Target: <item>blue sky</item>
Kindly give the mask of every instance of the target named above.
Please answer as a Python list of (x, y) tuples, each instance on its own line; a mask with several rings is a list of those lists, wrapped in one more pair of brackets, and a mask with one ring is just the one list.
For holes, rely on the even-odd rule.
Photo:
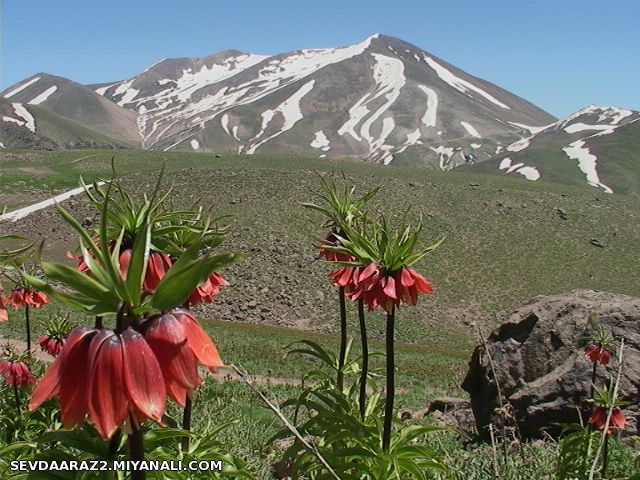
[(28, 76), (42, 71), (84, 83), (97, 83), (123, 79), (134, 75), (162, 58), (208, 55), (227, 48), (262, 54), (273, 54), (304, 48), (334, 47), (356, 43), (374, 33), (383, 33), (401, 38), (476, 76), (492, 82), (530, 101), (557, 116), (565, 116), (591, 103), (624, 107), (640, 110), (640, 0), (470, 0), (448, 1), (357, 0), (291, 1), (153, 0), (0, 0), (1, 27), (0, 38), (0, 89), (4, 89)]

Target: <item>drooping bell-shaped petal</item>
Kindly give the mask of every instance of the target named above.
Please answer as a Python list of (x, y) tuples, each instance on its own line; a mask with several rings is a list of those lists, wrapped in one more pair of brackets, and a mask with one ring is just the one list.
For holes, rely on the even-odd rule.
[(132, 254), (132, 249), (126, 249), (120, 253), (119, 260), (119, 266), (120, 274), (123, 280), (126, 281), (130, 261)]
[(40, 346), (42, 350), (46, 352), (50, 355), (56, 357), (60, 352), (65, 342), (65, 339), (51, 337), (47, 335), (39, 337), (36, 343)]
[(7, 299), (7, 303), (17, 309), (27, 304), (26, 299), (26, 295), (27, 295), (25, 287), (16, 287), (11, 291), (9, 296)]
[(8, 385), (15, 385), (19, 387), (34, 384), (36, 379), (30, 370), (27, 364), (22, 361), (16, 360), (0, 360), (0, 375), (5, 376), (5, 383)]
[(129, 328), (120, 334), (123, 363), (124, 381), (127, 397), (133, 404), (136, 413), (144, 418), (138, 419), (150, 418), (160, 423), (165, 410), (166, 395), (161, 368), (153, 351), (141, 334)]
[(89, 395), (89, 414), (102, 438), (110, 438), (115, 431), (127, 418), (129, 412), (127, 399), (125, 395), (124, 366), (122, 343), (121, 339), (115, 332), (102, 330), (107, 333), (105, 335), (97, 334), (91, 342), (90, 353), (93, 360), (92, 376)]
[(172, 263), (169, 255), (159, 252), (152, 252), (149, 256), (145, 277), (143, 283), (143, 289), (148, 290), (154, 290), (171, 267)]
[[(588, 422), (592, 424), (598, 429), (603, 430), (606, 424), (606, 420), (608, 415), (608, 408), (597, 404), (593, 409)], [(611, 416), (607, 433), (612, 434), (615, 429), (623, 429), (627, 423), (624, 413), (620, 408), (614, 406)]]
[(1, 294), (0, 297), (0, 323), (2, 323), (8, 321), (8, 315), (6, 300)]
[(185, 330), (186, 324), (169, 312), (161, 316), (151, 319), (148, 323), (144, 335), (147, 342), (155, 354), (163, 374), (168, 395), (177, 403), (184, 407), (187, 397), (193, 389), (202, 383), (197, 367), (198, 361), (189, 344)]
[(72, 347), (68, 349), (66, 344), (56, 361), (60, 363), (59, 376), (59, 392), (61, 415), (63, 424), (67, 429), (82, 422), (89, 412), (90, 394), (90, 389), (93, 378), (93, 362), (95, 355), (96, 343), (104, 341), (108, 335), (108, 331), (104, 330), (89, 329), (85, 327), (74, 331), (69, 336), (67, 344), (73, 342)]
[(203, 301), (210, 303), (213, 301), (213, 297), (220, 293), (220, 287), (230, 285), (227, 281), (221, 274), (214, 272), (201, 284), (193, 291), (188, 300), (189, 306), (193, 306)]
[[(65, 359), (88, 337), (89, 342), (97, 330), (84, 327), (79, 327), (71, 331), (62, 350), (58, 356), (40, 379), (33, 391), (29, 405), (29, 409), (33, 410), (38, 407), (45, 401), (59, 394), (59, 390), (61, 378), (61, 366), (65, 364)], [(85, 357), (81, 357), (82, 366), (86, 368), (87, 359), (85, 354)], [(88, 384), (90, 377), (88, 376), (81, 380)], [(67, 361), (67, 365), (72, 364)], [(80, 376), (73, 374), (76, 377)]]
[(609, 363), (611, 356), (611, 352), (609, 348), (598, 343), (590, 343), (585, 349), (585, 354), (592, 362), (596, 363), (600, 363), (605, 366)]

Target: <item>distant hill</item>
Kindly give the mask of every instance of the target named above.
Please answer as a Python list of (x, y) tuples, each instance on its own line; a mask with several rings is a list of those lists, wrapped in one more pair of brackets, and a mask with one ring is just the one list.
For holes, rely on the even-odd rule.
[(591, 105), (542, 129), (530, 132), (519, 141), (497, 149), (494, 157), (488, 161), (463, 168), (478, 172), (505, 175), (522, 175), (530, 180), (545, 180), (576, 185), (587, 184), (608, 193), (631, 193), (640, 194), (640, 112), (617, 108)]
[[(529, 102), (485, 80), (473, 76), (422, 49), (397, 38), (376, 34), (357, 44), (338, 48), (306, 49), (266, 57), (230, 49), (206, 57), (163, 59), (129, 79), (86, 86), (67, 79), (41, 73), (17, 83), (0, 94), (11, 103), (39, 107), (105, 136), (118, 145), (164, 151), (175, 150), (235, 154), (282, 154), (337, 158), (353, 157), (372, 163), (419, 166), (447, 171), (460, 166), (485, 173), (518, 175), (525, 179), (589, 185), (607, 192), (630, 193), (640, 190), (637, 112), (613, 107), (590, 106), (560, 121)], [(27, 135), (14, 120), (2, 118), (5, 145), (24, 145), (15, 134)], [(67, 144), (52, 133), (48, 140), (57, 145)]]
[(5, 148), (54, 149), (65, 148), (123, 148), (130, 147), (133, 145), (109, 137), (40, 106), (11, 102), (5, 98), (0, 98), (0, 147)]

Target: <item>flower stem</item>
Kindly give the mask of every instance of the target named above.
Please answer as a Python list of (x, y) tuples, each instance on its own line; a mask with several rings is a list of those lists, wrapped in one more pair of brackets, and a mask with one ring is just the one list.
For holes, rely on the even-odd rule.
[(364, 422), (365, 417), (366, 403), (366, 394), (369, 360), (368, 343), (364, 309), (364, 303), (361, 298), (358, 302), (358, 312), (360, 333), (361, 337), (362, 359), (362, 367), (360, 383), (359, 402), (361, 417)]
[(337, 380), (337, 384), (340, 391), (343, 391), (344, 381), (344, 367), (346, 354), (347, 338), (347, 328), (346, 309), (345, 288), (341, 286), (339, 289), (340, 322), (340, 347), (338, 363)]
[(383, 442), (382, 447), (384, 452), (388, 452), (390, 444), (395, 391), (395, 372), (394, 345), (395, 311), (395, 304), (387, 314), (386, 331), (386, 395), (385, 410), (383, 432)]
[[(131, 432), (128, 437), (129, 457), (131, 461), (144, 461), (144, 452), (143, 439), (139, 424), (131, 413), (129, 416), (129, 421), (131, 428)], [(132, 480), (146, 480), (146, 472), (143, 470), (133, 470), (131, 477)]]
[(17, 384), (15, 382), (13, 386), (14, 390), (14, 393), (18, 414), (21, 414), (21, 410), (19, 393)]
[(594, 399), (596, 375), (597, 373), (597, 362), (593, 362), (592, 374), (590, 392), (590, 399), (592, 400)]
[(30, 307), (27, 303), (25, 306), (25, 315), (26, 335), (27, 351), (30, 355), (31, 349), (31, 336), (30, 315)]
[[(187, 396), (183, 413), (183, 419), (182, 426), (183, 430), (190, 431), (191, 427), (192, 405), (192, 399), (188, 394)], [(182, 449), (184, 451), (188, 450), (190, 442), (190, 438), (186, 436), (181, 439)]]
[(601, 472), (602, 478), (607, 478), (606, 476), (606, 472), (608, 464), (608, 450), (609, 450), (608, 446), (609, 435), (605, 435), (604, 440), (603, 451), (603, 455), (602, 474)]

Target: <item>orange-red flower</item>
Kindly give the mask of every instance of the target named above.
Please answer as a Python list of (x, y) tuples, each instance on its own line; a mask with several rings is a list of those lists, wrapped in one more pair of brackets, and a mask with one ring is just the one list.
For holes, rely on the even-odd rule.
[[(597, 429), (603, 430), (605, 426), (608, 413), (608, 408), (601, 406), (595, 406), (592, 411), (591, 415), (588, 422), (594, 425)], [(622, 429), (626, 426), (627, 422), (624, 414), (620, 408), (614, 406), (612, 413), (607, 434), (613, 433), (614, 429)]]
[(596, 362), (600, 363), (605, 366), (609, 363), (611, 356), (611, 352), (609, 348), (600, 344), (594, 343), (590, 343), (585, 349), (585, 354), (592, 362)]
[(196, 305), (202, 301), (209, 303), (213, 302), (213, 296), (214, 296), (220, 293), (220, 287), (229, 285), (228, 281), (219, 273), (214, 272), (201, 284), (192, 292), (188, 300), (188, 304), (192, 306)]
[(65, 342), (65, 338), (59, 338), (47, 335), (39, 337), (36, 343), (40, 346), (42, 350), (55, 357), (59, 354), (63, 347)]
[(39, 308), (43, 305), (51, 302), (50, 298), (44, 293), (37, 290), (25, 288), (26, 287), (16, 287), (11, 292), (7, 300), (7, 304), (11, 305), (15, 308), (19, 308), (23, 306), (28, 305)]
[(0, 323), (8, 321), (8, 312), (6, 307), (8, 303), (8, 299), (7, 299), (1, 295), (0, 296)]
[[(145, 275), (142, 286), (144, 290), (154, 290), (171, 267), (172, 263), (169, 255), (159, 252), (152, 252), (149, 256)], [(132, 249), (127, 249), (122, 251), (119, 257), (119, 265), (121, 276), (126, 280), (128, 269), (132, 254)]]
[(166, 253), (156, 252), (152, 252), (149, 256), (145, 277), (143, 283), (143, 289), (148, 290), (154, 290), (160, 282), (172, 265), (172, 262), (170, 258)]
[(49, 398), (59, 396), (63, 426), (68, 428), (83, 421), (88, 414), (102, 438), (108, 439), (132, 414), (138, 422), (148, 419), (160, 422), (165, 409), (166, 393), (161, 370), (155, 355), (141, 334), (129, 328), (120, 333), (111, 330), (80, 327), (71, 332), (61, 352), (34, 389), (28, 409), (33, 410)]
[(326, 248), (324, 247), (331, 246), (331, 247), (338, 246), (342, 246), (340, 242), (333, 231), (330, 231), (327, 235), (324, 241), (320, 244), (320, 249), (319, 253), (320, 257), (324, 257), (327, 261), (344, 262), (350, 262), (355, 260), (354, 257), (346, 253), (338, 252)]
[(35, 383), (36, 378), (31, 372), (27, 364), (21, 361), (8, 360), (0, 360), (0, 375), (4, 376), (6, 384), (9, 385), (23, 386)]
[(168, 395), (184, 408), (187, 396), (190, 396), (193, 389), (203, 383), (197, 368), (198, 363), (205, 365), (212, 371), (225, 366), (214, 343), (204, 331), (194, 316), (187, 309), (176, 309), (152, 318), (144, 323), (144, 337), (156, 356), (162, 371)]
[[(357, 275), (352, 275), (347, 293), (353, 301), (362, 299), (369, 309), (383, 307), (388, 313), (395, 306), (399, 306), (402, 301), (411, 305), (417, 305), (418, 293), (429, 294), (433, 293), (432, 283), (411, 267), (403, 267), (392, 273), (386, 273), (376, 262), (369, 264), (366, 268), (357, 270)], [(342, 274), (346, 277), (349, 272)]]
[(353, 289), (356, 285), (357, 287), (359, 275), (361, 271), (361, 267), (353, 267), (345, 266), (340, 268), (329, 273), (329, 277), (333, 282), (337, 286), (341, 287), (345, 287), (347, 291)]

